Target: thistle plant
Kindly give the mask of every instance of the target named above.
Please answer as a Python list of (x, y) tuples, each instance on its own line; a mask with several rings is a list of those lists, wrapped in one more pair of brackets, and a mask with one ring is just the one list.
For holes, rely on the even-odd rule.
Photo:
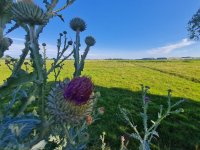
[[(94, 106), (95, 106), (98, 96), (99, 95), (94, 93), (93, 85), (90, 79), (86, 77), (78, 77), (71, 80), (72, 81), (67, 80), (63, 83), (58, 83), (56, 87), (53, 89), (51, 91), (48, 98), (47, 109), (47, 111), (50, 116), (51, 120), (56, 126), (62, 124), (62, 128), (64, 132), (64, 137), (66, 136), (67, 143), (66, 148), (69, 149), (73, 147), (76, 149), (75, 147), (85, 147), (88, 140), (82, 137), (84, 139), (80, 139), (79, 136), (87, 135), (86, 129), (95, 119), (96, 117), (94, 113)], [(82, 125), (81, 127), (79, 126)]]
[(5, 51), (9, 49), (9, 47), (12, 43), (12, 40), (4, 35), (4, 30), (6, 26), (6, 24), (10, 23), (12, 18), (11, 9), (12, 4), (12, 0), (1, 0), (0, 3), (0, 58), (3, 57)]
[(96, 42), (94, 38), (92, 36), (88, 36), (85, 38), (85, 42), (87, 46), (86, 47), (84, 52), (83, 55), (82, 54), (80, 59), (80, 53), (79, 55), (80, 49), (80, 33), (84, 31), (85, 29), (86, 31), (86, 23), (82, 19), (77, 17), (77, 18), (72, 19), (70, 23), (70, 27), (76, 32), (76, 41), (74, 47), (74, 55), (73, 55), (75, 60), (74, 65), (75, 68), (74, 77), (76, 77), (80, 76), (82, 71), (83, 71), (84, 66), (86, 57), (89, 51), (91, 46), (94, 46)]
[[(86, 28), (85, 22), (79, 18), (77, 23), (76, 18), (69, 24), (76, 33), (76, 39), (73, 41), (67, 37), (67, 32), (60, 33), (57, 42), (57, 53), (56, 58), (53, 58), (53, 62), (50, 68), (47, 68), (46, 62), (48, 58), (47, 59), (46, 53), (48, 50), (45, 42), (40, 46), (39, 37), (43, 30), (54, 17), (58, 17), (62, 20), (64, 19), (60, 13), (62, 11), (75, 2), (75, 0), (68, 0), (58, 9), (56, 9), (59, 2), (58, 0), (51, 0), (51, 2), (44, 0), (43, 2), (45, 6), (44, 9), (36, 4), (33, 0), (18, 0), (14, 2), (10, 0), (2, 0), (0, 3), (0, 57), (2, 57), (4, 53), (12, 43), (12, 40), (6, 37), (4, 37), (18, 28), (22, 28), (26, 32), (25, 39), (25, 44), (19, 59), (14, 59), (8, 56), (5, 62), (6, 64), (11, 71), (11, 75), (0, 88), (0, 100), (6, 104), (1, 110), (0, 123), (0, 149), (30, 149), (35, 147), (39, 148), (44, 147), (48, 143), (51, 136), (60, 138), (60, 146), (65, 149), (84, 149), (88, 141), (81, 137), (87, 133), (87, 128), (95, 119), (93, 111), (95, 107), (95, 103), (98, 96), (94, 92), (94, 86), (90, 78), (84, 77), (79, 77), (84, 67), (84, 62), (90, 47), (95, 44), (95, 39), (87, 36), (86, 40), (87, 47), (80, 61), (79, 58), (80, 38), (80, 32), (84, 31)], [(75, 61), (75, 79), (58, 82), (60, 73), (64, 68), (65, 60), (69, 59), (74, 54)], [(51, 73), (54, 73), (55, 83), (51, 88), (50, 93), (47, 89), (47, 79)], [(10, 23), (10, 21), (14, 22), (13, 26), (6, 32), (4, 31), (6, 24)], [(25, 59), (30, 53), (30, 62)], [(33, 69), (33, 71), (29, 70), (30, 65)], [(22, 67), (23, 63), (25, 66), (25, 71)]]
[[(150, 150), (150, 146), (152, 141), (152, 138), (157, 137), (159, 137), (157, 130), (158, 127), (164, 119), (168, 116), (172, 114), (177, 114), (185, 111), (182, 108), (178, 109), (174, 108), (176, 107), (185, 101), (183, 100), (181, 100), (173, 104), (172, 105), (171, 98), (171, 94), (172, 90), (168, 90), (168, 96), (167, 107), (165, 111), (163, 107), (161, 104), (159, 113), (158, 114), (157, 120), (151, 120), (150, 119), (148, 115), (148, 109), (150, 101), (149, 97), (147, 97), (147, 93), (150, 88), (150, 87), (142, 85), (142, 103), (143, 111), (144, 112), (140, 113), (143, 121), (143, 133), (140, 133), (138, 129), (137, 130), (137, 126), (132, 119), (131, 115), (129, 111), (125, 109), (120, 107), (120, 112), (122, 115), (125, 122), (133, 129), (133, 133), (129, 134), (128, 134), (130, 138), (132, 138), (140, 142), (139, 150)], [(151, 125), (147, 122), (149, 122), (149, 120), (151, 121)]]

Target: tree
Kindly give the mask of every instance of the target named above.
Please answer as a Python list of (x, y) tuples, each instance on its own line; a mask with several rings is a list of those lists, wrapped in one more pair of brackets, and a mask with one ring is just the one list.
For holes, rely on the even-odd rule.
[(199, 40), (200, 36), (200, 9), (193, 15), (192, 19), (188, 22), (188, 27), (189, 35), (190, 39)]

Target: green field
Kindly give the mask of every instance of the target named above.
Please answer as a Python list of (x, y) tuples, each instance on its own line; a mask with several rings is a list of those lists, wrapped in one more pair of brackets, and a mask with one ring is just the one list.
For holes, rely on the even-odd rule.
[[(160, 104), (166, 104), (167, 98), (167, 90), (172, 88), (173, 94), (173, 102), (182, 99), (186, 99), (186, 102), (181, 105), (185, 111), (184, 113), (168, 117), (161, 125), (158, 129), (160, 138), (154, 140), (155, 145), (153, 149), (169, 150), (196, 150), (200, 149), (200, 61), (137, 61), (103, 60), (87, 60), (83, 74), (91, 77), (96, 86), (96, 90), (101, 92), (101, 97), (98, 102), (98, 106), (104, 106), (106, 110), (104, 115), (90, 127), (90, 135), (91, 143), (96, 144), (89, 149), (98, 149), (93, 147), (100, 145), (99, 135), (104, 131), (107, 133), (106, 138), (107, 146), (114, 150), (119, 148), (120, 140), (120, 136), (127, 132), (131, 133), (131, 129), (120, 119), (118, 105), (128, 109), (131, 111), (139, 129), (142, 125), (139, 113), (141, 110), (141, 100), (140, 83), (151, 87), (149, 94), (151, 100), (149, 114), (152, 119), (156, 117)], [(62, 80), (67, 77), (72, 77), (73, 69), (73, 61), (67, 61), (63, 70), (60, 76), (61, 81)], [(10, 72), (4, 64), (3, 59), (0, 62), (0, 82), (2, 83), (10, 74)], [(138, 143), (132, 140), (129, 145), (129, 149), (135, 150)], [(49, 82), (53, 81), (53, 75), (50, 75)]]

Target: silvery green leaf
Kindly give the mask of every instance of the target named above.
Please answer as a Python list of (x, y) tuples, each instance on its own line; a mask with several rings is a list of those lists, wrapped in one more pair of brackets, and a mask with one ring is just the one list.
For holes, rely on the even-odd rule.
[(137, 134), (133, 133), (129, 135), (131, 136), (129, 137), (132, 137), (138, 140), (140, 140), (139, 136)]
[(146, 141), (144, 141), (145, 149), (146, 150), (150, 150), (150, 147), (148, 142)]
[(158, 111), (158, 119), (162, 118), (161, 117), (161, 115)]
[(174, 111), (171, 112), (171, 114), (177, 114), (185, 111), (183, 110), (185, 109), (181, 108), (179, 109), (178, 109)]
[(152, 124), (155, 124), (155, 121), (151, 120)]
[(152, 131), (152, 134), (158, 137), (159, 137), (159, 136), (158, 132), (154, 131)]
[(32, 147), (31, 150), (40, 150), (45, 148), (45, 145), (48, 143), (44, 140), (41, 141)]
[[(0, 139), (0, 147), (8, 145), (9, 143), (13, 143), (14, 144), (18, 142), (18, 140), (21, 140), (27, 137), (32, 131), (40, 122), (40, 120), (33, 116), (29, 115), (23, 116), (25, 115), (13, 118), (8, 116), (3, 119), (0, 125), (0, 133), (4, 133), (3, 138), (0, 134), (1, 141)], [(17, 138), (15, 137), (18, 136)]]
[(84, 150), (86, 148), (86, 144), (80, 144), (77, 149), (78, 150)]
[(142, 141), (144, 142), (140, 144), (139, 149), (140, 150), (150, 150), (150, 147), (147, 141)]
[(179, 105), (184, 102), (185, 102), (185, 100), (181, 100), (177, 102), (170, 107), (172, 108)]

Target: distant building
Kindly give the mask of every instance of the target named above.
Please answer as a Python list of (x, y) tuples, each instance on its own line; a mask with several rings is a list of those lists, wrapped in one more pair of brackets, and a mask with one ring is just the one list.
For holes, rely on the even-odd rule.
[(143, 58), (140, 60), (157, 60), (154, 58)]
[(190, 56), (186, 57), (181, 57), (181, 59), (193, 59), (193, 57), (188, 57)]
[(167, 58), (165, 57), (161, 57), (157, 58), (157, 60), (167, 60)]

